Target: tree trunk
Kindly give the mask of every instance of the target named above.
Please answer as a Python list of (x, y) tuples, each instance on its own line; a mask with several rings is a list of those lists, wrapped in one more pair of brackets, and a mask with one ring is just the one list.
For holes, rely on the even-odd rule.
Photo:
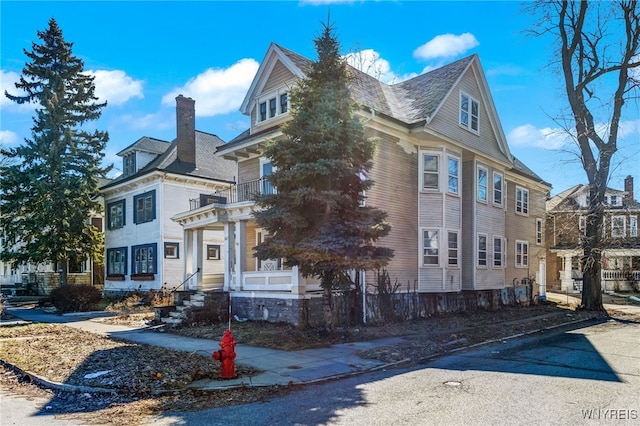
[(591, 185), (590, 203), (586, 226), (586, 234), (583, 246), (583, 264), (582, 268), (583, 272), (582, 307), (588, 310), (603, 311), (601, 288), (601, 264), (602, 230), (604, 215), (601, 198), (604, 198), (599, 192), (598, 185)]
[(67, 259), (63, 259), (61, 260), (60, 260), (56, 263), (58, 276), (59, 278), (59, 286), (62, 287), (66, 286), (67, 284), (68, 263)]
[(331, 301), (333, 281), (333, 274), (328, 273), (323, 275), (321, 284), (323, 288), (323, 309), (325, 321), (325, 328), (327, 332), (332, 333), (333, 331), (333, 325), (332, 314)]

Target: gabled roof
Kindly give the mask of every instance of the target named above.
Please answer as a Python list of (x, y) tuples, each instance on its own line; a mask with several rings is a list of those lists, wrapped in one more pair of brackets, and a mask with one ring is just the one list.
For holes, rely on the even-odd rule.
[(168, 148), (170, 143), (166, 141), (150, 137), (144, 136), (135, 142), (130, 145), (119, 152), (115, 155), (122, 156), (126, 155), (130, 152), (135, 151), (140, 151), (158, 155), (164, 153)]
[[(547, 212), (560, 211), (568, 209), (575, 209), (580, 207), (575, 200), (577, 197), (588, 197), (590, 186), (585, 184), (578, 184), (559, 193), (546, 202), (546, 208)], [(607, 206), (608, 209), (631, 208), (637, 209), (640, 208), (640, 203), (634, 200), (628, 200), (624, 199), (626, 192), (624, 191), (611, 188), (607, 188), (605, 193), (608, 195), (615, 195), (623, 198), (623, 206)]]
[[(195, 134), (196, 138), (196, 164), (184, 163), (177, 159), (177, 139), (175, 139), (169, 144), (165, 142), (168, 148), (148, 164), (133, 175), (118, 177), (101, 188), (103, 189), (108, 188), (133, 179), (154, 171), (162, 171), (178, 175), (192, 176), (200, 178), (211, 179), (232, 183), (235, 181), (235, 177), (236, 165), (234, 161), (227, 160), (215, 155), (216, 149), (224, 144), (224, 141), (217, 136), (212, 134), (196, 130)], [(123, 151), (135, 146), (135, 142), (134, 144)]]
[[(498, 145), (491, 155), (507, 164), (511, 163), (515, 171), (546, 185), (550, 186), (522, 163), (514, 159), (511, 153), (505, 136), (481, 65), (477, 53), (428, 72), (395, 84), (387, 84), (349, 65), (349, 70), (352, 76), (351, 89), (354, 99), (364, 107), (412, 128), (420, 126), (429, 132), (429, 124), (452, 94), (461, 79), (471, 68), (479, 89), (482, 103), (485, 107)], [(249, 115), (252, 107), (251, 102), (261, 91), (268, 79), (271, 71), (279, 60), (295, 77), (304, 77), (311, 69), (313, 62), (298, 54), (275, 43), (271, 43), (240, 108), (243, 113)], [(220, 153), (231, 150), (246, 143), (255, 136), (246, 131), (218, 150)]]

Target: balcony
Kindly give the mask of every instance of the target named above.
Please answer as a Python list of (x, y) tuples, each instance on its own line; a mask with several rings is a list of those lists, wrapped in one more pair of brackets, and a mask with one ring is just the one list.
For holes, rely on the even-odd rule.
[(245, 202), (253, 202), (259, 194), (273, 194), (275, 190), (271, 183), (265, 178), (260, 179), (246, 182), (239, 184), (232, 185), (227, 189), (218, 191), (209, 195), (202, 195), (198, 198), (190, 199), (190, 210), (194, 210), (207, 205), (214, 204), (231, 204)]

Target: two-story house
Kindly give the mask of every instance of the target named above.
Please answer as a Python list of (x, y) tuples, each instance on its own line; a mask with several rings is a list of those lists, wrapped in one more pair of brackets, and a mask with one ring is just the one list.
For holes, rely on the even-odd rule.
[[(402, 284), (401, 291), (416, 291), (423, 299), (422, 306), (437, 306), (438, 310), (454, 309), (461, 299), (496, 303), (502, 289), (531, 281), (544, 284), (544, 229), (545, 199), (551, 187), (510, 153), (478, 55), (473, 55), (400, 83), (388, 85), (352, 67), (352, 94), (361, 106), (359, 112), (369, 137), (375, 138), (376, 148), (373, 165), (367, 177), (376, 183), (366, 194), (366, 203), (386, 210), (392, 230), (379, 244), (393, 249), (395, 254), (387, 269), (392, 280)], [(253, 196), (263, 191), (274, 191), (267, 179), (272, 170), (271, 161), (260, 154), (263, 143), (283, 137), (280, 126), (289, 119), (290, 102), (288, 92), (309, 69), (311, 61), (272, 42), (242, 104), (240, 110), (250, 118), (250, 128), (217, 150), (218, 155), (236, 163), (237, 184), (227, 192), (217, 194), (217, 202), (178, 214), (173, 217), (188, 233), (216, 227), (224, 231), (225, 276), (224, 285), (231, 293), (234, 311), (243, 317), (299, 323), (310, 304), (319, 303), (318, 281), (301, 277), (296, 268), (286, 270), (281, 259), (261, 260), (254, 257), (252, 249), (269, 235), (252, 220)], [(367, 291), (373, 291), (376, 271), (367, 271), (362, 275)]]
[[(123, 172), (120, 177), (101, 187), (105, 208), (105, 293), (113, 293), (168, 288), (199, 289), (221, 287), (224, 257), (221, 250), (223, 245), (222, 232), (203, 229), (186, 237), (182, 227), (169, 218), (186, 208), (192, 198), (198, 206), (212, 201), (207, 195), (232, 185), (235, 181), (236, 163), (214, 155), (216, 150), (225, 143), (218, 136), (195, 130), (195, 101), (181, 95), (176, 98), (176, 117), (177, 137), (172, 143), (144, 136), (117, 154), (123, 159)], [(193, 246), (187, 251), (187, 245)]]
[[(586, 217), (588, 210), (589, 185), (576, 185), (552, 197), (547, 203), (546, 229), (548, 245), (547, 284), (566, 292), (580, 292), (582, 288), (582, 257), (581, 238), (586, 230)], [(628, 175), (624, 182), (624, 191), (607, 188), (605, 195), (605, 207), (602, 232), (603, 241), (601, 278), (603, 291), (630, 290), (632, 286), (640, 281), (640, 238), (638, 234), (638, 218), (640, 214), (640, 203), (633, 199), (634, 190), (633, 177)]]

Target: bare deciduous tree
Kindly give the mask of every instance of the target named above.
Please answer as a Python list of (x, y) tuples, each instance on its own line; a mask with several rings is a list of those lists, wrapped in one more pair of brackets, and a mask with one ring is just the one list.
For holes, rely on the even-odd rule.
[(542, 18), (533, 33), (537, 35), (553, 35), (559, 43), (553, 55), (558, 61), (571, 114), (572, 128), (571, 133), (577, 144), (580, 160), (586, 174), (590, 189), (588, 213), (586, 223), (586, 234), (583, 240), (583, 279), (582, 304), (585, 309), (602, 310), (601, 279), (601, 259), (603, 240), (604, 197), (610, 173), (612, 159), (618, 148), (619, 129), (626, 101), (636, 95), (640, 85), (638, 74), (640, 67), (640, 11), (636, 0), (623, 0), (615, 2), (601, 2), (552, 0), (537, 2), (533, 9)]

